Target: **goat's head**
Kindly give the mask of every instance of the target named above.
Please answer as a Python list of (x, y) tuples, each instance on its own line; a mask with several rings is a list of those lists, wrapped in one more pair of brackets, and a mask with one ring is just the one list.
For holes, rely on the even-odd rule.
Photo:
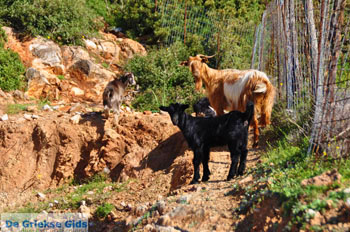
[(202, 86), (202, 77), (201, 77), (203, 70), (203, 64), (207, 63), (209, 58), (211, 58), (215, 56), (216, 55), (210, 56), (208, 56), (199, 54), (197, 55), (192, 57), (192, 56), (189, 57), (187, 61), (183, 61), (179, 64), (182, 66), (188, 66), (194, 77), (195, 81), (195, 87), (197, 91), (200, 91)]
[(188, 104), (172, 103), (174, 104), (170, 104), (168, 107), (164, 106), (159, 106), (160, 110), (168, 112), (174, 125), (178, 125), (179, 123), (179, 119), (180, 115), (190, 106)]
[(126, 72), (126, 73), (122, 75), (120, 79), (121, 79), (124, 84), (131, 85), (136, 85), (135, 77), (133, 73), (129, 72)]

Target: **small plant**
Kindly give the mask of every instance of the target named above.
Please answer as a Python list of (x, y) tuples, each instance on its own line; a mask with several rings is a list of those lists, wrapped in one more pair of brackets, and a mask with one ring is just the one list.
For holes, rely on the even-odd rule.
[(56, 77), (60, 80), (64, 80), (65, 79), (64, 75), (59, 75)]
[(11, 115), (19, 113), (23, 111), (26, 111), (28, 106), (32, 105), (30, 104), (9, 104), (8, 106), (7, 104), (6, 113), (10, 115)]
[(25, 68), (20, 59), (18, 54), (8, 49), (4, 49), (1, 45), (0, 48), (0, 88), (3, 90), (8, 91), (18, 89), (22, 87), (23, 85)]
[(98, 207), (95, 212), (95, 215), (99, 218), (103, 218), (107, 216), (114, 208), (114, 205), (113, 205), (109, 203), (104, 203)]

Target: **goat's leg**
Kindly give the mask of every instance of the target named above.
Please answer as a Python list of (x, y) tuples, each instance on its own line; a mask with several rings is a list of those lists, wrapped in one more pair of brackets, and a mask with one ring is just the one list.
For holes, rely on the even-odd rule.
[(253, 123), (254, 133), (254, 141), (253, 146), (255, 149), (258, 145), (259, 136), (259, 132), (258, 121), (255, 115), (256, 114), (254, 114), (252, 122)]
[(196, 151), (194, 151), (193, 165), (194, 167), (194, 176), (190, 184), (194, 184), (198, 183), (198, 182), (200, 178), (199, 170), (199, 166), (201, 161), (201, 156), (202, 156), (200, 152)]
[(231, 180), (236, 174), (237, 167), (238, 163), (238, 160), (240, 155), (240, 151), (237, 147), (237, 143), (236, 142), (232, 142), (234, 143), (229, 144), (230, 155), (231, 159), (231, 165), (229, 171), (229, 173), (227, 177), (227, 181)]
[(238, 169), (237, 175), (243, 175), (244, 169), (245, 171), (246, 164), (246, 160), (248, 152), (248, 151), (245, 147), (244, 150), (243, 148), (241, 152), (240, 163)]
[(110, 110), (108, 106), (106, 104), (104, 107), (104, 114), (105, 118), (109, 119), (107, 118), (109, 118)]
[(209, 180), (210, 172), (208, 165), (210, 154), (210, 150), (209, 148), (205, 148), (202, 156), (203, 172), (202, 182), (208, 181)]

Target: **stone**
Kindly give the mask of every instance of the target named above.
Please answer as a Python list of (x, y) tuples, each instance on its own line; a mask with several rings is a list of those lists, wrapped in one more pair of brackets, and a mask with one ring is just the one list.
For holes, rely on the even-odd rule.
[(85, 91), (79, 88), (75, 87), (74, 86), (71, 90), (71, 94), (75, 96), (83, 96), (85, 93)]
[(31, 112), (33, 113), (38, 111), (38, 109), (36, 105), (31, 105), (27, 107), (26, 110), (26, 111)]
[(335, 169), (333, 169), (333, 170), (325, 172), (320, 175), (308, 179), (304, 179), (301, 183), (302, 186), (312, 185), (319, 186), (327, 186), (332, 184), (335, 182), (339, 182), (341, 178), (341, 176), (339, 172)]
[(9, 118), (7, 114), (5, 114), (1, 116), (0, 121), (7, 121)]
[(91, 217), (91, 212), (90, 208), (84, 205), (81, 205), (79, 208), (79, 212), (85, 214), (83, 215), (89, 218)]
[(39, 116), (38, 115), (34, 115), (34, 114), (30, 117), (33, 119), (39, 119)]
[(76, 115), (70, 118), (70, 122), (72, 122), (74, 124), (79, 124), (81, 117), (79, 114)]
[(314, 215), (312, 219), (310, 219), (310, 224), (313, 226), (317, 225), (321, 225), (325, 223), (325, 218), (320, 214), (321, 213), (317, 211)]
[(51, 108), (52, 107), (47, 104), (45, 104), (42, 109), (46, 111), (53, 111), (53, 109)]
[(28, 114), (24, 114), (23, 116), (26, 120), (31, 121), (32, 120), (32, 116)]
[(40, 192), (38, 192), (37, 195), (38, 198), (42, 200), (44, 200), (46, 197), (46, 195)]
[(164, 214), (166, 209), (166, 205), (165, 201), (161, 200), (157, 201), (156, 206), (157, 210), (161, 216), (162, 215)]
[(171, 226), (172, 224), (171, 220), (169, 216), (169, 214), (168, 216), (167, 214), (162, 216), (158, 219), (157, 223), (158, 225), (167, 226)]

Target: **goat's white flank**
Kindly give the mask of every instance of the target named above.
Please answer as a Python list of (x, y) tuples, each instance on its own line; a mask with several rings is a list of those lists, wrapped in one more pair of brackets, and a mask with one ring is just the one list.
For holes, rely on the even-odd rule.
[[(256, 74), (267, 79), (268, 81), (268, 77), (262, 72), (258, 71), (254, 70), (252, 71), (244, 74), (244, 76), (240, 78), (233, 83), (224, 82), (224, 94), (230, 105), (228, 108), (233, 109), (237, 109), (239, 99), (246, 85), (250, 78), (251, 78)], [(261, 83), (257, 85), (257, 89), (254, 90), (255, 93), (262, 93), (266, 92), (266, 85)]]
[(247, 72), (243, 77), (238, 79), (233, 83), (229, 83), (225, 82), (224, 85), (224, 94), (227, 100), (230, 105), (231, 106), (227, 108), (234, 109), (236, 109), (238, 106), (238, 101), (246, 84), (249, 79), (253, 74), (253, 72)]

